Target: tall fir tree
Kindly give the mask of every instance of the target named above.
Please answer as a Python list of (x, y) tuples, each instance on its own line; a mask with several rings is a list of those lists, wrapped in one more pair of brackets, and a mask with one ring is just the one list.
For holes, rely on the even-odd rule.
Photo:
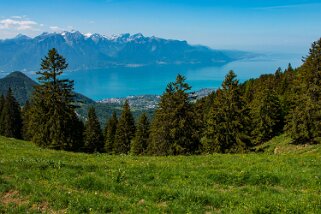
[(321, 38), (319, 40), (313, 43), (310, 49), (309, 54), (304, 60), (304, 64), (298, 69), (297, 80), (293, 83), (298, 86), (292, 89), (293, 98), (293, 102), (292, 109), (289, 113), (287, 120), (287, 124), (286, 128), (287, 132), (292, 138), (296, 143), (321, 142), (321, 123), (320, 125), (321, 117)]
[(114, 146), (115, 138), (117, 127), (118, 121), (117, 116), (115, 112), (113, 112), (112, 116), (107, 122), (104, 130), (105, 136), (105, 149), (106, 153), (111, 154), (113, 154), (114, 150)]
[(195, 116), (194, 109), (189, 101), (188, 92), (191, 88), (185, 81), (185, 77), (178, 75), (174, 83), (169, 83), (164, 93), (161, 97), (158, 109), (157, 109), (152, 123), (148, 149), (148, 154), (161, 155), (169, 155), (192, 154), (198, 150), (199, 143), (198, 142), (198, 131), (194, 116)]
[(148, 145), (148, 141), (150, 132), (150, 124), (145, 112), (140, 117), (137, 124), (137, 128), (135, 136), (131, 143), (131, 154), (136, 155), (141, 155), (146, 154)]
[(230, 71), (226, 76), (221, 89), (217, 90), (217, 94), (213, 105), (208, 115), (204, 136), (202, 141), (204, 152), (209, 153), (217, 152), (222, 153), (241, 153), (246, 151), (250, 143), (249, 126), (249, 110), (241, 95), (238, 81), (234, 72)]
[(90, 153), (97, 152), (103, 152), (104, 148), (103, 136), (102, 133), (101, 129), (100, 124), (96, 115), (95, 109), (94, 107), (90, 107), (88, 111), (87, 122), (86, 120), (84, 135), (84, 144), (83, 151)]
[(19, 103), (16, 100), (13, 95), (11, 88), (10, 87), (5, 98), (0, 118), (1, 128), (0, 132), (3, 136), (15, 138), (20, 139), (22, 138), (22, 126), (21, 111)]
[(30, 114), (29, 130), (32, 137), (32, 141), (41, 146), (56, 149), (72, 150), (77, 143), (82, 140), (77, 138), (78, 134), (74, 134), (79, 130), (74, 130), (74, 126), (78, 119), (75, 112), (73, 86), (73, 81), (66, 79), (59, 79), (59, 77), (68, 66), (64, 57), (58, 54), (56, 49), (51, 49), (42, 61), (41, 65), (41, 69), (37, 74), (40, 85), (35, 86), (31, 102), (32, 104)]
[(278, 135), (283, 131), (284, 123), (284, 115), (282, 107), (279, 99), (276, 93), (273, 89), (266, 89), (259, 97), (258, 95), (255, 101), (256, 105), (253, 107), (251, 112), (254, 124), (254, 128), (253, 133), (254, 143), (257, 144), (263, 143)]
[(124, 106), (123, 105), (123, 110), (118, 122), (115, 136), (114, 147), (114, 153), (117, 154), (126, 154), (130, 151), (130, 147), (131, 141), (133, 138), (135, 134), (135, 122), (132, 114), (130, 108), (128, 101), (126, 99)]

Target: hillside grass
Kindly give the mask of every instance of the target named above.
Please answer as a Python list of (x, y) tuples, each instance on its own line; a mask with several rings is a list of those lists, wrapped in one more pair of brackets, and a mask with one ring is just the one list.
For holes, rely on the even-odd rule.
[(0, 137), (0, 213), (104, 213), (108, 212), (123, 213), (321, 213), (321, 152), (320, 145), (307, 148), (298, 152), (288, 150), (284, 153), (273, 154), (215, 155), (200, 156), (156, 157), (112, 156), (101, 154), (90, 155), (40, 149), (31, 143), (17, 140)]

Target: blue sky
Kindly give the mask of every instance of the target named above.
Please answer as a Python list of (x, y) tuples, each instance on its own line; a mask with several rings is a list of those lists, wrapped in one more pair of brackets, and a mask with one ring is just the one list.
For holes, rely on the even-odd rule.
[(75, 29), (85, 33), (99, 33), (109, 35), (129, 32), (134, 33), (140, 32), (147, 36), (156, 36), (166, 38), (185, 40), (192, 44), (200, 44), (220, 49), (234, 49), (265, 52), (289, 52), (305, 54), (311, 43), (321, 37), (321, 0), (277, 0), (190, 0), (57, 0), (0, 0), (0, 38), (10, 38), (19, 33), (34, 36), (44, 31), (58, 31)]

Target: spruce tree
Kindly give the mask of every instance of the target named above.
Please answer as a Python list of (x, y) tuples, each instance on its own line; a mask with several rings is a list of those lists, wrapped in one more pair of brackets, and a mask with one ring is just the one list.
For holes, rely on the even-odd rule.
[(309, 55), (305, 58), (304, 63), (298, 70), (298, 77), (294, 84), (299, 86), (293, 88), (293, 104), (292, 109), (289, 113), (287, 120), (287, 124), (286, 128), (287, 132), (293, 139), (297, 143), (317, 142), (321, 142), (321, 128), (320, 124), (321, 118), (321, 39), (317, 40), (319, 41), (313, 43), (311, 49), (310, 47)]
[(114, 146), (115, 136), (117, 128), (118, 120), (115, 112), (113, 112), (112, 117), (107, 121), (105, 129), (105, 150), (108, 154), (112, 154), (114, 150)]
[(9, 89), (6, 96), (4, 100), (5, 100), (2, 110), (0, 118), (1, 124), (1, 129), (0, 131), (3, 136), (14, 138), (21, 139), (22, 135), (22, 126), (21, 111), (19, 103), (16, 100), (13, 95), (11, 88), (9, 88)]
[(198, 142), (198, 131), (194, 116), (195, 115), (194, 109), (188, 98), (188, 92), (191, 88), (185, 81), (185, 77), (178, 75), (175, 82), (167, 85), (166, 89), (161, 98), (158, 108), (155, 113), (154, 119), (151, 126), (151, 131), (148, 149), (148, 154), (163, 155), (169, 155), (192, 154), (198, 150), (199, 143)]
[(132, 140), (131, 147), (131, 154), (136, 155), (142, 155), (146, 153), (148, 145), (148, 141), (150, 130), (149, 132), (150, 126), (149, 128), (150, 124), (149, 121), (146, 115), (146, 113), (143, 113), (140, 117), (138, 121), (136, 133), (134, 139)]
[(225, 78), (221, 89), (217, 90), (214, 103), (208, 115), (204, 136), (202, 141), (204, 152), (209, 153), (217, 152), (222, 153), (241, 153), (246, 151), (250, 142), (249, 131), (249, 111), (241, 95), (238, 81), (234, 72), (230, 71)]
[(118, 122), (115, 136), (114, 149), (114, 153), (117, 154), (126, 154), (130, 151), (130, 147), (131, 141), (133, 138), (135, 134), (135, 122), (132, 114), (130, 108), (128, 101), (126, 99), (124, 106), (123, 105), (123, 110)]
[(271, 90), (266, 89), (261, 95), (256, 97), (256, 106), (252, 110), (252, 116), (254, 124), (253, 136), (256, 144), (259, 144), (265, 142), (278, 135), (282, 132), (284, 124), (284, 119), (283, 110), (279, 99), (277, 95), (273, 89)]
[(102, 152), (104, 148), (103, 136), (102, 133), (101, 129), (100, 124), (96, 115), (95, 109), (94, 107), (90, 107), (88, 111), (88, 113), (87, 120), (85, 125), (84, 140), (84, 144), (83, 151), (90, 153), (97, 152)]
[(40, 70), (37, 74), (40, 85), (35, 86), (35, 89), (33, 93), (31, 102), (32, 104), (30, 112), (29, 130), (32, 137), (32, 141), (41, 146), (56, 149), (61, 149), (70, 150), (74, 148), (74, 144), (80, 141), (76, 137), (74, 128), (76, 116), (74, 103), (73, 82), (67, 79), (60, 79), (59, 77), (68, 66), (64, 57), (57, 53), (56, 49), (51, 49), (42, 61)]

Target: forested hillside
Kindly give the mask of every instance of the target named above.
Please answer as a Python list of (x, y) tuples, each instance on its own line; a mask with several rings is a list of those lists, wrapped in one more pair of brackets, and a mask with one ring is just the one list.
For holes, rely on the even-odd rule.
[[(26, 101), (30, 99), (34, 90), (34, 86), (38, 85), (38, 83), (37, 83), (30, 78), (25, 74), (19, 71), (15, 71), (4, 77), (4, 78), (0, 79), (0, 95), (5, 95), (10, 87), (12, 91), (14, 96), (18, 103), (22, 106), (26, 103)], [(91, 104), (95, 102), (91, 99), (81, 94), (77, 93), (75, 93), (75, 101), (84, 104)]]
[[(233, 71), (228, 72), (220, 88), (209, 95), (192, 103), (189, 94), (191, 86), (187, 84), (184, 76), (178, 74), (176, 80), (168, 84), (164, 92), (160, 97), (160, 101), (153, 117), (149, 119), (144, 113), (136, 122), (128, 102), (123, 103), (121, 112), (115, 112), (112, 117), (106, 118), (105, 128), (100, 126), (95, 108), (89, 108), (85, 124), (75, 113), (77, 106), (74, 101), (73, 88), (73, 81), (66, 79), (60, 79), (60, 76), (67, 67), (66, 59), (57, 53), (55, 49), (50, 50), (41, 63), (42, 70), (38, 72), (38, 80), (40, 84), (36, 86), (30, 101), (22, 110), (22, 117), (18, 107), (10, 108), (8, 106), (17, 106), (11, 92), (1, 99), (2, 114), (0, 124), (1, 130), (13, 129), (22, 130), (22, 133), (13, 134), (2, 131), (3, 136), (18, 137), (25, 136), (25, 140), (30, 140), (43, 147), (66, 150), (86, 152), (105, 152), (111, 154), (162, 155), (180, 155), (222, 153), (245, 153), (256, 150), (259, 146), (277, 136), (284, 134), (291, 138), (291, 144), (319, 144), (321, 137), (321, 129), (319, 125), (321, 118), (321, 39), (312, 44), (302, 66), (293, 69), (291, 65), (283, 71), (278, 68), (274, 74), (266, 75), (240, 83)], [(12, 113), (22, 119), (22, 123), (9, 124), (5, 118)], [(7, 109), (17, 109), (12, 111)]]

